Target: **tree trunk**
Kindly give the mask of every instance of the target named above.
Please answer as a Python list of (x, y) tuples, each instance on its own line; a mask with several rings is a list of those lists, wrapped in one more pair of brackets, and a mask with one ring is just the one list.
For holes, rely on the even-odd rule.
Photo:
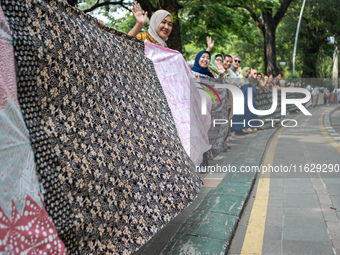
[(264, 12), (263, 15), (263, 23), (264, 29), (262, 30), (264, 37), (264, 52), (265, 60), (266, 74), (268, 75), (273, 74), (274, 76), (277, 74), (276, 59), (276, 36), (275, 34), (276, 30), (276, 26), (274, 21), (270, 12)]

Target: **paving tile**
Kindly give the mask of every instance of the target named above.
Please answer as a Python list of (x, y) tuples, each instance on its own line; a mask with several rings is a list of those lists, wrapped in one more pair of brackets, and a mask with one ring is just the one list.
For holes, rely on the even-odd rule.
[(279, 199), (272, 199), (268, 201), (268, 207), (276, 207), (283, 208), (284, 204), (284, 201)]
[(320, 205), (318, 201), (316, 200), (286, 200), (288, 201), (284, 201), (284, 208), (315, 208), (319, 209), (320, 207)]
[(215, 239), (227, 240), (230, 239), (233, 232), (237, 225), (238, 217), (221, 213), (211, 212), (207, 212), (203, 217), (201, 221), (196, 223), (198, 224), (194, 228), (190, 233), (192, 235), (212, 238)]
[(230, 177), (228, 181), (234, 182), (249, 183), (253, 183), (254, 179), (256, 175), (256, 173), (233, 173)]
[(321, 209), (310, 210), (301, 208), (284, 208), (284, 215), (288, 217), (290, 216), (303, 217), (319, 218), (323, 218), (323, 213), (322, 215)]
[(284, 226), (287, 227), (319, 227), (321, 228), (326, 226), (326, 224), (323, 218), (302, 217), (288, 216), (284, 216), (283, 221)]
[(304, 186), (289, 187), (285, 186), (283, 190), (284, 193), (293, 193), (297, 195), (298, 196), (300, 194), (314, 194), (315, 192), (314, 188), (312, 187), (302, 187)]
[(282, 228), (277, 226), (266, 226), (265, 229), (264, 240), (281, 240), (282, 238)]
[(298, 241), (296, 240), (309, 241), (329, 241), (330, 239), (326, 229), (326, 227), (322, 228), (312, 227), (293, 227), (289, 226), (291, 227), (284, 227), (283, 230), (283, 240), (293, 240)]
[(211, 195), (207, 201), (205, 201), (207, 210), (216, 212), (223, 213), (231, 214), (239, 216), (244, 204), (244, 199), (240, 197), (236, 196), (232, 196), (222, 195), (218, 194), (220, 195)]
[(300, 194), (297, 196), (296, 194), (288, 193), (284, 193), (283, 195), (285, 200), (313, 200), (317, 201), (318, 200), (318, 196), (314, 193)]
[(283, 205), (281, 206), (268, 206), (267, 211), (267, 216), (272, 216), (276, 215), (281, 216), (283, 215), (284, 211)]
[(224, 255), (227, 248), (228, 243), (224, 240), (220, 240), (194, 236), (184, 236), (181, 240), (177, 240), (176, 244), (170, 243), (165, 247), (165, 249), (159, 254), (164, 255), (209, 255), (213, 254), (220, 255)]
[(282, 253), (282, 245), (281, 240), (272, 240), (265, 237), (264, 240), (262, 252), (262, 255), (281, 255)]
[(229, 195), (231, 194), (243, 197), (244, 198), (246, 198), (248, 195), (251, 188), (251, 184), (249, 183), (240, 183), (226, 182), (228, 183), (224, 183), (217, 188), (215, 192), (217, 194), (222, 194)]
[(332, 248), (332, 246), (330, 242), (313, 241), (301, 241), (287, 240), (283, 240), (282, 242), (283, 254), (286, 255), (334, 255)]
[(276, 226), (282, 228), (283, 226), (283, 213), (281, 214), (275, 214), (268, 216), (270, 215), (267, 215), (266, 220), (265, 226), (267, 227), (268, 226), (273, 226), (271, 227)]

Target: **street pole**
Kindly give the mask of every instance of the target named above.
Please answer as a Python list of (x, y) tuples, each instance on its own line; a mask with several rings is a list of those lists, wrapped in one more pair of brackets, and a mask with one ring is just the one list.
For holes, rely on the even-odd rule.
[(335, 42), (334, 40), (335, 47), (333, 57), (333, 70), (332, 72), (333, 84), (336, 90), (337, 88), (338, 90), (338, 43), (336, 41), (336, 37), (334, 37)]
[(298, 37), (299, 30), (301, 21), (304, 8), (306, 0), (303, 0), (302, 9), (301, 7), (300, 15), (297, 28), (295, 40), (294, 46), (293, 61), (293, 68), (292, 73), (293, 71), (293, 77), (295, 74), (295, 64), (296, 52)]

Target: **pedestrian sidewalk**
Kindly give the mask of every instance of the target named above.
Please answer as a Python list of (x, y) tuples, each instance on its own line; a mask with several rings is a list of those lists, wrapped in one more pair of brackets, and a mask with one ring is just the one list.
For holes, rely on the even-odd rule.
[[(243, 136), (237, 136), (237, 139), (228, 143), (231, 148), (228, 152), (222, 153), (215, 160), (209, 161), (210, 169), (210, 173), (199, 173), (204, 183), (195, 201), (169, 223), (150, 240), (134, 254), (138, 255), (179, 254), (225, 254), (229, 246), (243, 209), (252, 188), (256, 176), (256, 172), (239, 172), (241, 167), (246, 167), (257, 166), (261, 163), (267, 143), (276, 130), (276, 128), (260, 131)], [(227, 172), (226, 169), (235, 170), (238, 172)], [(217, 171), (219, 165), (220, 172)]]

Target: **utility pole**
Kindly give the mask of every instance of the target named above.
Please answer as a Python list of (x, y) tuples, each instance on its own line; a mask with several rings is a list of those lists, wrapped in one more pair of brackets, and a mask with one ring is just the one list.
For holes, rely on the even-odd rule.
[(293, 61), (293, 67), (292, 71), (293, 73), (293, 77), (295, 74), (295, 64), (296, 52), (298, 37), (299, 30), (301, 21), (304, 8), (306, 0), (303, 0), (302, 9), (301, 7), (300, 15), (297, 28), (295, 40), (294, 46)]
[(333, 67), (332, 74), (333, 86), (336, 88), (334, 89), (338, 89), (338, 44), (335, 37), (334, 38), (334, 45), (335, 47), (333, 57)]

